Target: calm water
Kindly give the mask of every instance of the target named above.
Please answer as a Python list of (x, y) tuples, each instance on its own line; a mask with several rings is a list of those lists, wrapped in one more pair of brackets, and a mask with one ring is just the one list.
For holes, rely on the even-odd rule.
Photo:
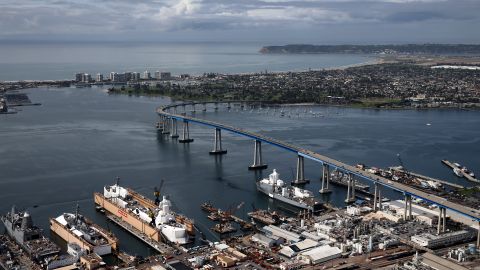
[(175, 44), (171, 43), (79, 43), (4, 43), (0, 44), (0, 80), (38, 80), (61, 79), (73, 79), (75, 73), (84, 72), (89, 74), (132, 71), (141, 72), (148, 70), (152, 73), (157, 70), (164, 71), (169, 71), (177, 75), (182, 73), (199, 74), (206, 72), (235, 73), (244, 73), (270, 71), (302, 70), (335, 67), (361, 63), (371, 60), (369, 56), (353, 55), (263, 55), (258, 52), (263, 45), (259, 44), (242, 43), (238, 44), (186, 43)]
[[(30, 210), (36, 223), (48, 230), (48, 219), (64, 212), (72, 212), (78, 202), (83, 213), (113, 231), (120, 237), (121, 247), (130, 253), (148, 255), (150, 250), (137, 240), (113, 225), (107, 225), (103, 216), (95, 212), (92, 193), (96, 191), (101, 192), (104, 185), (113, 183), (116, 176), (120, 176), (123, 184), (151, 197), (153, 188), (165, 179), (164, 192), (170, 196), (176, 209), (194, 218), (197, 224), (211, 239), (215, 237), (207, 231), (212, 225), (200, 210), (199, 205), (207, 200), (224, 209), (243, 201), (246, 205), (236, 213), (241, 216), (252, 209), (252, 203), (257, 207), (277, 206), (255, 190), (255, 179), (262, 176), (247, 170), (252, 161), (253, 141), (224, 132), (224, 145), (228, 150), (228, 154), (220, 158), (207, 155), (212, 146), (213, 130), (191, 125), (191, 132), (195, 142), (189, 145), (180, 144), (166, 137), (158, 137), (153, 125), (156, 120), (155, 107), (170, 102), (167, 98), (110, 96), (100, 88), (68, 89), (36, 89), (26, 90), (32, 100), (44, 104), (36, 107), (25, 107), (16, 115), (0, 115), (0, 213), (5, 213), (13, 204)], [(480, 136), (480, 112), (449, 110), (423, 111), (352, 109), (317, 106), (307, 108), (322, 114), (322, 118), (303, 117), (294, 119), (255, 113), (220, 110), (220, 112), (196, 113), (201, 117), (223, 121), (306, 147), (323, 154), (354, 164), (360, 162), (373, 166), (399, 165), (395, 155), (400, 152), (405, 164), (410, 170), (468, 185), (464, 180), (456, 178), (451, 171), (441, 164), (440, 159), (445, 158), (462, 163), (480, 174)], [(276, 167), (284, 180), (291, 180), (295, 164), (295, 155), (270, 146), (263, 146), (264, 158), (270, 166), (263, 176), (267, 175)], [(306, 160), (306, 176), (313, 181), (307, 187), (318, 195), (320, 166)], [(345, 197), (345, 189), (336, 188), (331, 197), (322, 198), (340, 205)], [(397, 193), (389, 192), (392, 197), (399, 197)]]

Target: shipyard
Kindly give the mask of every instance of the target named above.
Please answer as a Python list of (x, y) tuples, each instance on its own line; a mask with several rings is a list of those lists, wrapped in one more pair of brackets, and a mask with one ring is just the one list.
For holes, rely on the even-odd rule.
[(186, 0), (95, 1), (3, 0), (0, 5), (0, 270), (468, 270), (480, 270), (480, 34), (480, 0), (250, 0), (244, 1)]
[[(36, 225), (28, 211), (15, 209), (3, 214), (1, 219), (6, 231), (0, 249), (0, 266), (6, 269), (378, 269), (472, 269), (480, 264), (478, 197), (464, 196), (465, 190), (476, 189), (411, 172), (399, 154), (395, 157), (398, 163), (384, 169), (363, 164), (349, 165), (282, 141), (232, 126), (194, 117), (196, 109), (217, 111), (239, 108), (261, 110), (261, 104), (239, 101), (184, 103), (158, 107), (159, 122), (152, 125), (160, 137), (170, 138), (183, 144), (194, 143), (188, 124), (202, 123), (214, 128), (214, 156), (222, 156), (227, 154), (221, 135), (222, 130), (254, 138), (254, 159), (247, 171), (265, 171), (266, 177), (256, 175), (255, 188), (261, 199), (272, 203), (277, 209), (259, 208), (243, 201), (234, 202), (229, 205), (220, 206), (206, 200), (195, 208), (208, 219), (211, 225), (199, 224), (192, 218), (180, 212), (174, 205), (177, 198), (166, 195), (165, 186), (168, 181), (162, 180), (146, 193), (124, 184), (120, 177), (106, 182), (102, 190), (94, 190), (91, 207), (109, 224), (107, 229), (93, 222), (78, 206), (71, 205), (72, 212), (58, 213), (49, 219), (50, 231), (63, 241), (58, 243), (50, 241)], [(268, 168), (262, 153), (262, 144), (271, 144), (296, 153), (296, 172), (290, 177), (281, 175), (282, 168)], [(141, 257), (122, 251), (122, 241), (112, 231), (111, 225), (130, 235), (153, 250), (154, 254)], [(305, 160), (321, 161), (320, 189), (311, 191), (312, 180), (306, 180)], [(455, 176), (474, 179), (474, 173), (458, 163), (437, 160), (451, 168)], [(333, 205), (324, 199), (337, 189), (346, 190), (345, 206)], [(403, 196), (392, 198), (386, 195), (389, 188)]]

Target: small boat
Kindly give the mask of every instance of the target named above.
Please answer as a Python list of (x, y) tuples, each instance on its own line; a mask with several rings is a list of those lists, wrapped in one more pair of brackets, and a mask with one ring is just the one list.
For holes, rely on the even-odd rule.
[(459, 177), (463, 177), (463, 173), (461, 169), (457, 168), (454, 168), (453, 171), (455, 174), (456, 175)]

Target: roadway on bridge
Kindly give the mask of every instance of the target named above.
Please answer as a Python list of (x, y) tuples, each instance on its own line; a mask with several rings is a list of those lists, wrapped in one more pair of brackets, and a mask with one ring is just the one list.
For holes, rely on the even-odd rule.
[[(199, 124), (228, 131), (237, 134), (267, 143), (298, 154), (298, 155), (323, 164), (326, 164), (339, 170), (349, 173), (366, 180), (376, 183), (412, 196), (462, 214), (480, 222), (480, 210), (474, 209), (455, 203), (451, 202), (444, 198), (424, 192), (401, 183), (376, 175), (339, 161), (309, 150), (257, 133), (225, 124), (203, 119), (196, 118), (185, 114), (180, 114), (167, 111), (172, 108), (181, 106), (212, 103), (212, 104), (227, 103), (227, 102), (200, 102), (198, 103), (184, 103), (158, 107), (157, 113), (166, 117)], [(228, 103), (234, 103), (232, 101)]]

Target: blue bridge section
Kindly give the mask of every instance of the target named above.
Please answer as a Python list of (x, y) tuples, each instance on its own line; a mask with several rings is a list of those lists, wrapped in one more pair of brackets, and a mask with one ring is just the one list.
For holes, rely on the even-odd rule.
[[(169, 112), (175, 107), (192, 106), (211, 103), (213, 104), (226, 103), (228, 102), (199, 102), (197, 103), (183, 103), (159, 107), (156, 112), (161, 116), (181, 121), (194, 123), (208, 127), (221, 129), (232, 133), (275, 146), (288, 151), (296, 153), (297, 155), (316, 162), (327, 165), (331, 167), (347, 173), (351, 173), (358, 178), (366, 180), (378, 184), (414, 197), (461, 214), (470, 218), (480, 223), (480, 210), (474, 209), (449, 201), (444, 198), (418, 190), (409, 186), (365, 171), (339, 161), (314, 152), (264, 135), (221, 123), (193, 117), (184, 114), (180, 114)], [(229, 103), (242, 102), (244, 101), (230, 101)]]

